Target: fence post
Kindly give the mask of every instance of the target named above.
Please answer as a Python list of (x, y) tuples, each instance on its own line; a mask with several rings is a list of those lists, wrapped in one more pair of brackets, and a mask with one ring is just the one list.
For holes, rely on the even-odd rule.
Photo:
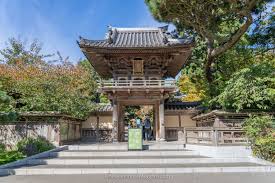
[(97, 113), (97, 117), (96, 130), (96, 142), (99, 142), (100, 141), (99, 132), (99, 116)]
[(184, 129), (184, 143), (187, 144), (187, 132), (185, 126)]
[(214, 128), (213, 127), (212, 136), (213, 134), (212, 141), (214, 146), (218, 146), (218, 134), (216, 129)]
[(25, 133), (25, 138), (28, 138), (28, 125), (26, 120), (25, 126), (26, 134)]

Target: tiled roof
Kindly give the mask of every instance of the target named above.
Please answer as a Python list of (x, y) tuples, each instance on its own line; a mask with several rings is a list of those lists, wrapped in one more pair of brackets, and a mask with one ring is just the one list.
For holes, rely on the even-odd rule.
[(173, 38), (170, 32), (167, 31), (167, 28), (159, 27), (161, 28), (121, 28), (109, 27), (109, 30), (106, 36), (106, 39), (102, 40), (91, 40), (85, 39), (80, 37), (79, 44), (81, 46), (85, 46), (103, 48), (133, 48), (164, 47), (168, 47), (174, 45), (182, 45), (189, 44), (193, 41), (190, 39), (185, 39)]
[(90, 112), (109, 112), (113, 111), (113, 108), (111, 104), (107, 103), (99, 103), (99, 105), (98, 103), (93, 111)]
[[(165, 105), (165, 110), (176, 110), (187, 109), (194, 108), (198, 107), (201, 103), (200, 101), (196, 102), (166, 102)], [(100, 104), (96, 105), (98, 106), (91, 112), (112, 112), (113, 110), (113, 109), (112, 105), (108, 103), (109, 104), (102, 103)]]
[(165, 109), (168, 110), (179, 110), (183, 109), (196, 108), (201, 105), (201, 102), (199, 101), (195, 101), (197, 102), (169, 102), (165, 103)]

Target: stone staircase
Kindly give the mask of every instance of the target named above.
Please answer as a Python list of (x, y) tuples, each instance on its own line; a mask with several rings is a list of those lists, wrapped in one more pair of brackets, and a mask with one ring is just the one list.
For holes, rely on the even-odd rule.
[(46, 156), (29, 159), (22, 164), (18, 164), (0, 169), (0, 173), (7, 175), (33, 175), (76, 174), (171, 174), (177, 173), (214, 172), (266, 172), (275, 171), (274, 167), (266, 164), (253, 161), (249, 158), (241, 157), (228, 158), (220, 157), (208, 157), (201, 155), (199, 151), (193, 151), (186, 149), (180, 144), (157, 143), (153, 144), (145, 145), (145, 150), (141, 151), (127, 151), (127, 144), (106, 144), (84, 145), (76, 145), (68, 146), (66, 150), (48, 152)]

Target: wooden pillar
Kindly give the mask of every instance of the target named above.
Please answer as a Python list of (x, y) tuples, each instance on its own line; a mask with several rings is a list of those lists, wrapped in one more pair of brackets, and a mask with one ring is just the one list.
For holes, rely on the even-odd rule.
[(119, 111), (118, 117), (119, 121), (118, 119), (118, 141), (122, 142), (125, 141), (125, 131), (124, 116), (125, 106), (123, 106), (120, 104), (118, 104), (118, 109), (119, 107), (118, 113)]
[(216, 129), (214, 127), (212, 131), (213, 134), (211, 135), (213, 135), (212, 140), (214, 146), (218, 146), (218, 133)]
[(178, 118), (179, 122), (178, 120), (179, 124), (179, 128), (180, 127), (182, 126), (181, 117), (181, 113), (178, 113)]
[(156, 106), (154, 103), (153, 108), (153, 124), (154, 122), (153, 131), (154, 139), (157, 139), (157, 119), (156, 110)]
[(184, 143), (187, 144), (187, 131), (185, 127), (184, 128)]
[(159, 128), (160, 130), (159, 123), (159, 104), (155, 104), (154, 107), (154, 114), (155, 120), (154, 118), (155, 122), (155, 139), (158, 140), (159, 140)]
[(99, 132), (99, 116), (100, 115), (96, 114), (97, 121), (96, 122), (96, 142), (99, 142), (100, 141)]
[(165, 141), (165, 133), (164, 118), (164, 99), (162, 99), (160, 100), (159, 109), (159, 141)]
[(112, 104), (113, 109), (112, 118), (112, 126), (113, 124), (112, 133), (112, 142), (114, 143), (118, 142), (118, 109), (117, 100), (115, 99), (113, 99)]

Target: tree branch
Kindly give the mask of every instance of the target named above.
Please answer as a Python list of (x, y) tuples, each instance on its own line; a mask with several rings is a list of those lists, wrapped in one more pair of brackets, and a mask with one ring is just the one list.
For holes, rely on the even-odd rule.
[(214, 49), (213, 50), (211, 54), (212, 57), (216, 57), (220, 55), (232, 47), (238, 42), (241, 37), (247, 30), (252, 23), (253, 21), (252, 15), (250, 14), (249, 14), (246, 21), (230, 38), (227, 42), (220, 46)]
[(212, 57), (216, 57), (220, 55), (232, 47), (238, 42), (242, 35), (246, 32), (249, 27), (253, 22), (253, 19), (251, 11), (256, 5), (258, 1), (259, 0), (249, 0), (248, 2), (247, 0), (246, 8), (242, 11), (240, 13), (243, 17), (247, 17), (247, 19), (245, 23), (233, 34), (227, 42), (220, 46), (214, 49), (213, 50), (211, 54)]

